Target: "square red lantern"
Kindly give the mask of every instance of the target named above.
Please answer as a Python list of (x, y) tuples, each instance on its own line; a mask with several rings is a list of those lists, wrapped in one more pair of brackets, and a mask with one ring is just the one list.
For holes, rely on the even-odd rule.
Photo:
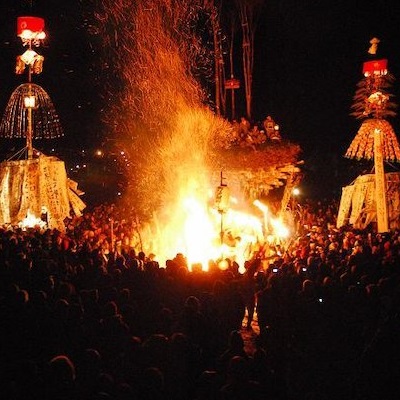
[(239, 89), (240, 87), (240, 81), (238, 79), (232, 78), (231, 79), (227, 79), (225, 82), (225, 88), (228, 89)]
[(37, 39), (41, 40), (45, 38), (45, 34), (44, 30), (45, 22), (43, 18), (30, 16), (22, 16), (17, 18), (17, 35), (23, 39), (28, 40), (33, 39)]
[(387, 73), (387, 64), (388, 60), (386, 59), (378, 59), (380, 60), (376, 60), (365, 62), (363, 64), (363, 75), (367, 77), (371, 75), (386, 75)]

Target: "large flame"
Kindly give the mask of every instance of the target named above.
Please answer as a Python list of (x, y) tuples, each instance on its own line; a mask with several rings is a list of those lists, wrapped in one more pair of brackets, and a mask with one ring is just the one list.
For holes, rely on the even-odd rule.
[(129, 153), (135, 167), (128, 171), (131, 175), (129, 189), (126, 198), (153, 218), (141, 229), (141, 244), (144, 252), (153, 252), (161, 265), (179, 252), (186, 256), (189, 266), (193, 263), (201, 263), (206, 270), (209, 259), (230, 258), (242, 264), (246, 258), (251, 256), (252, 248), (256, 243), (263, 240), (263, 221), (237, 206), (221, 214), (214, 208), (209, 193), (216, 184), (210, 177), (218, 173), (218, 166), (208, 164), (210, 152), (214, 151), (213, 138), (227, 129), (227, 123), (216, 115), (206, 106), (207, 97), (193, 73), (207, 70), (212, 52), (207, 50), (202, 43), (203, 34), (198, 32), (197, 28), (205, 29), (205, 2), (201, 0), (175, 0), (144, 0), (133, 3), (129, 0), (99, 0), (102, 6), (97, 12), (99, 33), (110, 58), (104, 63), (113, 69), (110, 74), (118, 77), (121, 81), (120, 92), (115, 91), (115, 85), (110, 85), (109, 90), (117, 101), (110, 103), (108, 122), (119, 134), (117, 139)]
[(231, 208), (224, 212), (219, 212), (213, 205), (212, 199), (202, 196), (196, 197), (193, 191), (188, 191), (187, 195), (182, 195), (177, 206), (166, 209), (169, 218), (164, 223), (155, 217), (143, 232), (142, 239), (154, 254), (161, 265), (165, 265), (165, 261), (173, 258), (181, 252), (186, 257), (189, 269), (194, 264), (201, 264), (203, 270), (207, 270), (210, 260), (216, 261), (226, 259), (237, 262), (242, 273), (245, 260), (251, 258), (253, 251), (264, 241), (263, 226), (262, 222), (258, 217), (246, 212)]

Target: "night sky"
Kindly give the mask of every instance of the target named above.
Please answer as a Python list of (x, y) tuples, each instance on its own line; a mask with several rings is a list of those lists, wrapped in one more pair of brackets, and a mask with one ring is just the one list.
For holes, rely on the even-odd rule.
[[(269, 114), (280, 124), (282, 136), (300, 145), (311, 170), (321, 169), (325, 174), (343, 162), (343, 156), (361, 123), (349, 115), (351, 105), (357, 82), (362, 78), (362, 62), (368, 59), (369, 40), (376, 35), (381, 41), (378, 54), (389, 59), (389, 69), (397, 79), (392, 91), (399, 99), (400, 87), (400, 8), (397, 0), (378, 1), (334, 0), (267, 0), (256, 29), (255, 48), (253, 115), (255, 121), (261, 121)], [(39, 52), (45, 56), (44, 73), (33, 80), (45, 88), (52, 98), (64, 127), (66, 145), (94, 146), (100, 137), (101, 127), (99, 123), (100, 111), (103, 105), (98, 71), (93, 68), (97, 44), (87, 36), (83, 4), (87, 6), (88, 2), (75, 0), (58, 1), (52, 0), (23, 1), (19, 0), (2, 0), (0, 7), (0, 106), (3, 111), (11, 93), (25, 78), (14, 74), (15, 56), (23, 52), (23, 47), (15, 32), (16, 17), (20, 15), (39, 15), (45, 18), (48, 39)], [(400, 133), (400, 125), (397, 118), (390, 120), (396, 132)]]
[[(361, 2), (353, 0), (319, 1), (306, 1), (287, 0), (283, 1), (268, 1), (264, 22), (258, 31), (257, 44), (260, 48), (256, 61), (256, 75), (255, 82), (261, 82), (255, 88), (258, 100), (256, 108), (259, 114), (268, 110), (281, 122), (283, 134), (298, 142), (308, 151), (312, 151), (319, 147), (344, 153), (360, 123), (349, 116), (350, 108), (357, 83), (362, 77), (361, 71), (363, 61), (368, 60), (369, 40), (376, 35), (381, 41), (377, 54), (389, 58), (389, 69), (398, 79), (400, 70), (400, 38), (399, 34), (400, 8), (397, 1), (367, 1)], [(398, 96), (400, 90), (400, 84), (395, 84), (392, 91)]]

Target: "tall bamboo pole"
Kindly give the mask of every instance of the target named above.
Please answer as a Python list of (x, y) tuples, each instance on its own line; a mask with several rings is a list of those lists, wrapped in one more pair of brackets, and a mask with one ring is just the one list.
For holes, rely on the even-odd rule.
[[(231, 27), (231, 37), (229, 53), (230, 67), (230, 79), (234, 79), (233, 53), (234, 41), (234, 20), (232, 16)], [(236, 116), (235, 103), (235, 90), (233, 87), (231, 90), (231, 117), (232, 121), (235, 120)]]
[(386, 190), (386, 184), (384, 170), (384, 164), (382, 147), (383, 141), (382, 137), (383, 133), (378, 129), (374, 129), (374, 156), (375, 178), (375, 190), (376, 202), (377, 224), (377, 231), (380, 233), (389, 232), (388, 215), (387, 205)]
[[(33, 143), (32, 145), (33, 137), (33, 115), (32, 108), (30, 105), (27, 109), (27, 129), (26, 136), (27, 158), (32, 160), (33, 156)], [(28, 95), (29, 99), (32, 95), (32, 89), (31, 85), (32, 77), (32, 68), (30, 64), (28, 67), (28, 80), (29, 86)], [(30, 50), (31, 48), (31, 43), (29, 46)]]

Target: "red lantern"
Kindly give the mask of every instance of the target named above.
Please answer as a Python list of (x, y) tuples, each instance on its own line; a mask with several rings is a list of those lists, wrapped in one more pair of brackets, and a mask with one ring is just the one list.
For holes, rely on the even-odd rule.
[(27, 16), (17, 17), (17, 36), (21, 37), (21, 38), (26, 40), (35, 39), (41, 40), (45, 38), (45, 34), (44, 29), (45, 23), (43, 18), (37, 17)]
[(386, 75), (387, 73), (387, 59), (379, 59), (381, 60), (376, 60), (365, 62), (363, 64), (363, 75), (367, 77), (371, 75)]
[(232, 78), (225, 81), (225, 88), (228, 89), (236, 89), (240, 88), (240, 81), (238, 79)]

